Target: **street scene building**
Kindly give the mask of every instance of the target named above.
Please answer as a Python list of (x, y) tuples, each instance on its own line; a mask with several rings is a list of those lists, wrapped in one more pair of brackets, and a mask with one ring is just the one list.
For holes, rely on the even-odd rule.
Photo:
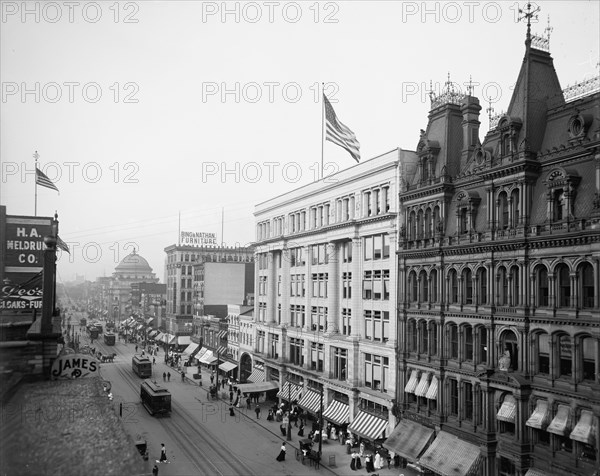
[(412, 180), (403, 180), (400, 188), (399, 293), (398, 397), (403, 427), (413, 431), (395, 438), (396, 449), (407, 459), (444, 475), (457, 463), (448, 457), (458, 447), (462, 448), (462, 474), (507, 475), (567, 474), (592, 475), (600, 463), (598, 416), (600, 412), (600, 311), (599, 306), (600, 234), (600, 142), (598, 77), (562, 91), (546, 39), (531, 36), (528, 28), (523, 61), (507, 112), (496, 117), (486, 136), (480, 139), (480, 100), (454, 91), (450, 82), (440, 95), (433, 96), (427, 127), (417, 140), (418, 169)]

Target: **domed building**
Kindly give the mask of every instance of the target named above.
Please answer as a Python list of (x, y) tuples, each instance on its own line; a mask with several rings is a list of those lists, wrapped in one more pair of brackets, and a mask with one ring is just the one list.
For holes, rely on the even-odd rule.
[(134, 248), (131, 253), (122, 259), (120, 263), (115, 267), (110, 283), (109, 294), (110, 310), (109, 314), (114, 321), (118, 323), (129, 316), (132, 285), (134, 283), (158, 283), (159, 281), (146, 259), (139, 255)]

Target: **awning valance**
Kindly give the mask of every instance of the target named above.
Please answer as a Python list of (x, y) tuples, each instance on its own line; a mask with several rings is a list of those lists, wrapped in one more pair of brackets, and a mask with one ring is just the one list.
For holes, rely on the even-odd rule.
[(199, 347), (199, 344), (194, 343), (190, 343), (186, 349), (182, 352), (182, 356), (191, 356), (195, 350)]
[(574, 440), (590, 445), (595, 446), (595, 432), (594, 417), (592, 412), (588, 410), (582, 410), (580, 417), (578, 422), (573, 430), (570, 435), (570, 439)]
[(558, 405), (558, 409), (556, 414), (554, 418), (546, 430), (549, 432), (557, 435), (564, 436), (570, 431), (571, 421), (571, 414), (570, 407), (566, 405)]
[(354, 420), (349, 426), (348, 430), (357, 434), (360, 436), (369, 440), (376, 440), (382, 437), (384, 430), (387, 428), (388, 420), (371, 414), (366, 412), (360, 412)]
[(427, 391), (426, 398), (428, 399), (437, 400), (438, 388), (439, 381), (435, 375), (433, 375), (431, 382)]
[(263, 382), (265, 381), (257, 383), (251, 383), (241, 384), (237, 385), (238, 390), (239, 390), (243, 393), (248, 393), (265, 392), (271, 390), (277, 389), (279, 386), (277, 382), (273, 381)]
[(430, 446), (421, 457), (419, 461), (422, 466), (443, 476), (465, 476), (476, 474), (478, 464), (481, 458), (479, 449), (477, 446), (467, 442), (447, 432), (441, 431)]
[(405, 387), (405, 392), (410, 393), (414, 393), (417, 387), (418, 383), (418, 371), (413, 369), (410, 376), (409, 380)]
[(189, 345), (191, 343), (190, 336), (177, 336), (177, 345), (183, 346), (184, 345)]
[(227, 361), (219, 365), (219, 368), (224, 371), (227, 372), (228, 372), (236, 368), (237, 366), (238, 365)]
[(511, 395), (507, 395), (504, 400), (497, 414), (497, 420), (513, 423), (515, 422), (516, 414), (516, 400)]
[(420, 380), (415, 391), (415, 395), (421, 397), (425, 397), (427, 393), (429, 386), (429, 380), (430, 374), (427, 372), (422, 372)]
[(337, 400), (333, 400), (326, 409), (323, 414), (323, 418), (336, 424), (341, 425), (347, 424), (349, 421), (349, 405), (345, 403), (341, 402)]
[(398, 454), (412, 462), (416, 461), (424, 450), (434, 435), (434, 430), (426, 427), (420, 424), (403, 418), (395, 428), (391, 434), (383, 444), (383, 447)]
[(302, 387), (292, 382), (286, 381), (278, 393), (276, 397), (292, 402), (299, 399), (302, 391)]
[(299, 406), (311, 413), (316, 414), (320, 411), (321, 396), (320, 393), (310, 389), (306, 389), (304, 392), (302, 397), (299, 402)]
[(528, 420), (526, 421), (526, 425), (530, 427), (545, 430), (548, 425), (550, 421), (550, 415), (548, 406), (548, 402), (544, 400), (537, 400), (535, 409)]
[(265, 375), (264, 370), (255, 368), (252, 372), (247, 379), (247, 381), (256, 383), (265, 381)]

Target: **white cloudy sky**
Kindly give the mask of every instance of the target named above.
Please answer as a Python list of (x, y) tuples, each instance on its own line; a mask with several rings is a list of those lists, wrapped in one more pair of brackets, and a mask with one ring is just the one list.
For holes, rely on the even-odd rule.
[[(90, 279), (112, 272), (116, 264), (134, 245), (163, 279), (164, 247), (176, 243), (179, 211), (182, 230), (214, 232), (229, 246), (254, 240), (253, 205), (316, 179), (321, 159), (321, 107), (317, 88), (323, 81), (339, 118), (357, 133), (364, 160), (398, 147), (414, 150), (421, 129), (426, 127), (429, 104), (426, 93), (431, 79), (438, 88), (448, 77), (463, 88), (472, 76), (476, 94), (482, 101), (482, 138), (489, 126), (483, 94), (491, 95), (496, 112), (506, 109), (523, 56), (526, 25), (516, 22), (518, 2), (398, 2), (392, 1), (282, 2), (79, 2), (71, 11), (68, 2), (2, 2), (0, 75), (2, 84), (0, 157), (2, 161), (1, 201), (9, 214), (34, 215), (33, 152), (39, 151), (41, 167), (60, 189), (60, 194), (38, 186), (38, 215), (49, 216), (58, 210), (61, 238), (75, 246), (70, 257), (60, 256), (59, 275), (66, 282), (79, 273)], [(562, 87), (598, 74), (599, 12), (598, 1), (544, 1), (532, 32), (543, 34), (549, 14), (552, 28), (550, 48)], [(326, 172), (354, 165), (348, 152), (330, 143), (325, 143)], [(223, 237), (221, 233), (221, 209), (225, 214)], [(223, 16), (224, 4), (231, 12)]]

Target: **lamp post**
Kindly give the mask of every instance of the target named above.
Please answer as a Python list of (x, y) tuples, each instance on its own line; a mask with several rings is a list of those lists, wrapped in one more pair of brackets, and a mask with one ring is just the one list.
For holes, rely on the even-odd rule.
[(319, 442), (318, 461), (320, 462), (321, 455), (322, 449), (322, 443), (323, 415), (323, 387), (321, 387), (320, 392), (320, 402), (319, 423), (319, 429), (320, 433), (319, 438)]
[(287, 441), (291, 441), (291, 389), (291, 383), (288, 379), (288, 403), (289, 401), (288, 420), (287, 431), (286, 433)]

